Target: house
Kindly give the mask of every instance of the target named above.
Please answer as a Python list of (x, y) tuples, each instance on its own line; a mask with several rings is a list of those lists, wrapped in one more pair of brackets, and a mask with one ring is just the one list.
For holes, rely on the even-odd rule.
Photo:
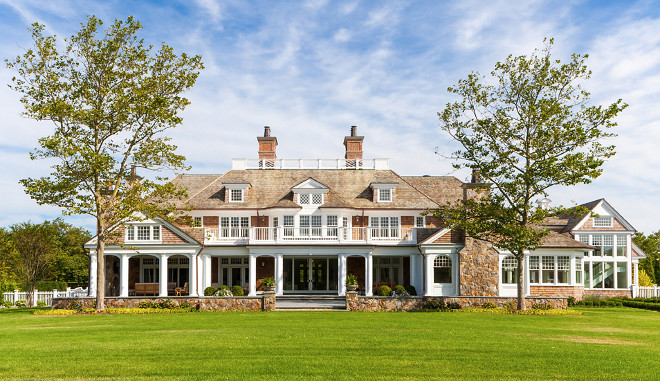
[[(276, 154), (277, 140), (266, 126), (263, 136), (258, 137), (258, 159), (233, 159), (231, 171), (217, 175), (178, 175), (173, 182), (188, 189), (188, 197), (179, 207), (192, 206), (186, 218), (174, 224), (158, 219), (129, 222), (116, 242), (106, 246), (106, 295), (123, 297), (142, 292), (160, 296), (177, 294), (200, 295), (207, 286), (242, 286), (250, 296), (261, 292), (263, 279), (272, 276), (276, 282), (276, 294), (324, 294), (345, 295), (347, 274), (357, 275), (360, 292), (369, 297), (382, 284), (413, 285), (418, 293), (428, 296), (516, 296), (516, 259), (508, 253), (444, 227), (441, 220), (423, 213), (446, 203), (468, 197), (478, 197), (483, 190), (477, 175), (467, 184), (454, 177), (402, 176), (389, 169), (389, 159), (363, 159), (363, 136), (358, 136), (355, 126), (343, 141), (346, 151), (344, 159), (279, 159)], [(604, 198), (583, 205), (598, 216), (586, 212), (581, 218), (560, 215), (546, 220), (550, 232), (537, 250), (525, 255), (526, 282), (525, 293), (531, 296), (574, 296), (580, 298), (586, 293), (630, 295), (641, 253), (630, 241), (635, 230)], [(93, 239), (85, 245), (91, 254), (90, 290), (96, 290), (96, 264), (95, 247)]]

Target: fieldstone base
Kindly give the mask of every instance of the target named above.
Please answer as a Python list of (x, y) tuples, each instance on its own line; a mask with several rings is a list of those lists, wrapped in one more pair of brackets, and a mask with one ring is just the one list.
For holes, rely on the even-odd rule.
[[(490, 302), (494, 304), (498, 307), (503, 307), (509, 303), (513, 303), (517, 304), (517, 298), (511, 297), (472, 297), (468, 296), (446, 297), (430, 297), (418, 296), (400, 297), (360, 296), (355, 292), (346, 292), (346, 309), (350, 311), (418, 311), (422, 309), (427, 300), (442, 300), (446, 303), (451, 303), (456, 302), (463, 308), (476, 307), (480, 307), (485, 303)], [(567, 309), (567, 298), (563, 297), (526, 297), (526, 304), (527, 308), (531, 308), (535, 303), (546, 303), (557, 309)]]
[[(247, 296), (243, 297), (169, 297), (160, 298), (130, 297), (125, 298), (115, 297), (109, 297), (105, 299), (105, 306), (111, 308), (130, 308), (137, 307), (142, 302), (160, 302), (168, 299), (173, 301), (178, 304), (187, 303), (193, 307), (198, 306), (200, 310), (224, 311), (270, 311), (275, 309), (275, 293), (265, 293), (261, 296), (251, 297)], [(75, 302), (81, 302), (85, 308), (93, 308), (95, 300), (92, 296), (85, 298), (54, 298), (52, 304), (52, 309), (67, 309)]]

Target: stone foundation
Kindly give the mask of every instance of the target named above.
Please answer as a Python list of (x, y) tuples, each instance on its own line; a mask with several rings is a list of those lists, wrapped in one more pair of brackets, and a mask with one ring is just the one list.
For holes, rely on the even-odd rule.
[[(477, 307), (481, 307), (484, 303), (489, 302), (494, 304), (498, 307), (503, 307), (508, 303), (512, 302), (517, 304), (517, 298), (511, 297), (497, 297), (483, 296), (473, 297), (467, 296), (445, 297), (427, 297), (421, 296), (399, 297), (384, 297), (374, 296), (370, 297), (360, 296), (355, 292), (346, 292), (346, 309), (352, 311), (420, 311), (427, 300), (444, 300), (445, 303), (450, 303), (457, 302), (462, 308)], [(567, 309), (567, 298), (563, 297), (526, 297), (526, 305), (529, 310), (534, 304), (544, 302), (549, 304), (556, 309)]]
[[(156, 298), (132, 297), (123, 298), (115, 297), (105, 298), (105, 306), (109, 308), (132, 308), (137, 307), (142, 302), (159, 302), (169, 299), (177, 303), (187, 303), (194, 307), (198, 305), (200, 310), (219, 311), (271, 311), (275, 309), (275, 292), (269, 293), (265, 292), (262, 296), (250, 297), (178, 297)], [(52, 309), (68, 309), (71, 304), (75, 302), (82, 302), (85, 308), (93, 308), (95, 298), (53, 298)]]
[(632, 291), (630, 290), (584, 290), (584, 296), (591, 295), (596, 295), (606, 297), (617, 297), (622, 298), (620, 297), (631, 298), (632, 296)]

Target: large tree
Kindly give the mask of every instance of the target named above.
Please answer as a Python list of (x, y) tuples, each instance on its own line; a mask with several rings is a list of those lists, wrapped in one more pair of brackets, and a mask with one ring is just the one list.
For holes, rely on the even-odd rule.
[(88, 214), (96, 219), (97, 288), (96, 305), (98, 310), (104, 310), (104, 248), (119, 224), (139, 212), (149, 215), (156, 214), (166, 216), (175, 209), (172, 202), (158, 202), (154, 200), (172, 200), (183, 195), (184, 191), (156, 176), (140, 180), (131, 169), (140, 168), (148, 170), (180, 170), (185, 168), (184, 157), (175, 152), (176, 148), (162, 132), (181, 124), (182, 119), (179, 114), (190, 102), (181, 94), (191, 88), (203, 67), (200, 56), (176, 55), (172, 48), (164, 44), (156, 51), (136, 35), (142, 25), (131, 17), (124, 21), (117, 20), (105, 30), (101, 30), (103, 22), (91, 15), (77, 33), (65, 40), (63, 49), (58, 49), (56, 36), (47, 35), (43, 25), (33, 24), (31, 30), (34, 46), (13, 60), (5, 60), (8, 67), (17, 70), (11, 87), (23, 95), (21, 100), (25, 107), (24, 116), (38, 120), (50, 121), (55, 125), (52, 134), (39, 139), (39, 147), (30, 155), (34, 159), (53, 159), (56, 163), (50, 176), (20, 180), (28, 194), (40, 204), (55, 205), (63, 209), (63, 214)]
[(639, 260), (639, 269), (645, 271), (653, 283), (658, 284), (660, 283), (660, 231), (657, 232), (647, 235), (640, 232), (635, 234), (632, 239), (634, 243), (638, 245), (642, 251), (643, 251), (647, 254), (647, 258)]
[(590, 182), (601, 174), (603, 161), (615, 154), (615, 146), (604, 144), (603, 140), (615, 136), (609, 129), (615, 125), (612, 119), (628, 105), (619, 100), (606, 107), (588, 105), (590, 94), (580, 86), (591, 74), (584, 62), (588, 55), (572, 55), (568, 63), (562, 63), (551, 56), (553, 40), (549, 39), (542, 50), (537, 50), (530, 56), (508, 56), (505, 61), (497, 63), (489, 79), (474, 72), (447, 91), (460, 96), (460, 100), (446, 105), (445, 109), (438, 114), (441, 128), (453, 138), (459, 147), (451, 156), (455, 161), (455, 169), (468, 168), (478, 172), (488, 191), (484, 196), (466, 199), (437, 210), (434, 214), (443, 217), (448, 227), (464, 230), (467, 236), (493, 243), (496, 247), (510, 252), (518, 261), (518, 309), (525, 309), (524, 280), (524, 252), (536, 249), (548, 231), (542, 228), (543, 219), (554, 211), (533, 206), (534, 199), (547, 196), (549, 188)]

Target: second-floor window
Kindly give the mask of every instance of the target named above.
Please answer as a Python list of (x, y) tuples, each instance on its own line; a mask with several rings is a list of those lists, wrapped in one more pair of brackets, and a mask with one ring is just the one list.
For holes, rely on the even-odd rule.
[(593, 220), (593, 226), (596, 227), (612, 227), (612, 217), (610, 216), (607, 216), (603, 217), (594, 217)]
[(399, 217), (371, 217), (370, 221), (371, 225), (371, 237), (379, 237), (386, 238), (390, 237), (395, 238), (399, 237)]
[(392, 189), (378, 189), (378, 202), (391, 202), (392, 200)]
[(600, 257), (601, 256), (621, 256), (623, 257), (627, 255), (627, 236), (620, 234), (616, 235), (608, 234), (581, 234), (579, 237), (579, 241), (596, 247), (597, 249), (593, 251), (592, 256)]
[(192, 227), (202, 227), (202, 217), (193, 217), (192, 222)]
[(160, 226), (156, 225), (134, 225), (126, 227), (125, 241), (160, 241), (161, 237), (160, 232)]
[(298, 200), (299, 204), (303, 206), (310, 205), (322, 205), (323, 203), (323, 194), (321, 193), (300, 193), (298, 196)]
[(249, 217), (220, 217), (220, 233), (221, 237), (238, 238), (247, 238), (249, 234)]
[(243, 189), (231, 189), (230, 192), (230, 202), (243, 202)]

